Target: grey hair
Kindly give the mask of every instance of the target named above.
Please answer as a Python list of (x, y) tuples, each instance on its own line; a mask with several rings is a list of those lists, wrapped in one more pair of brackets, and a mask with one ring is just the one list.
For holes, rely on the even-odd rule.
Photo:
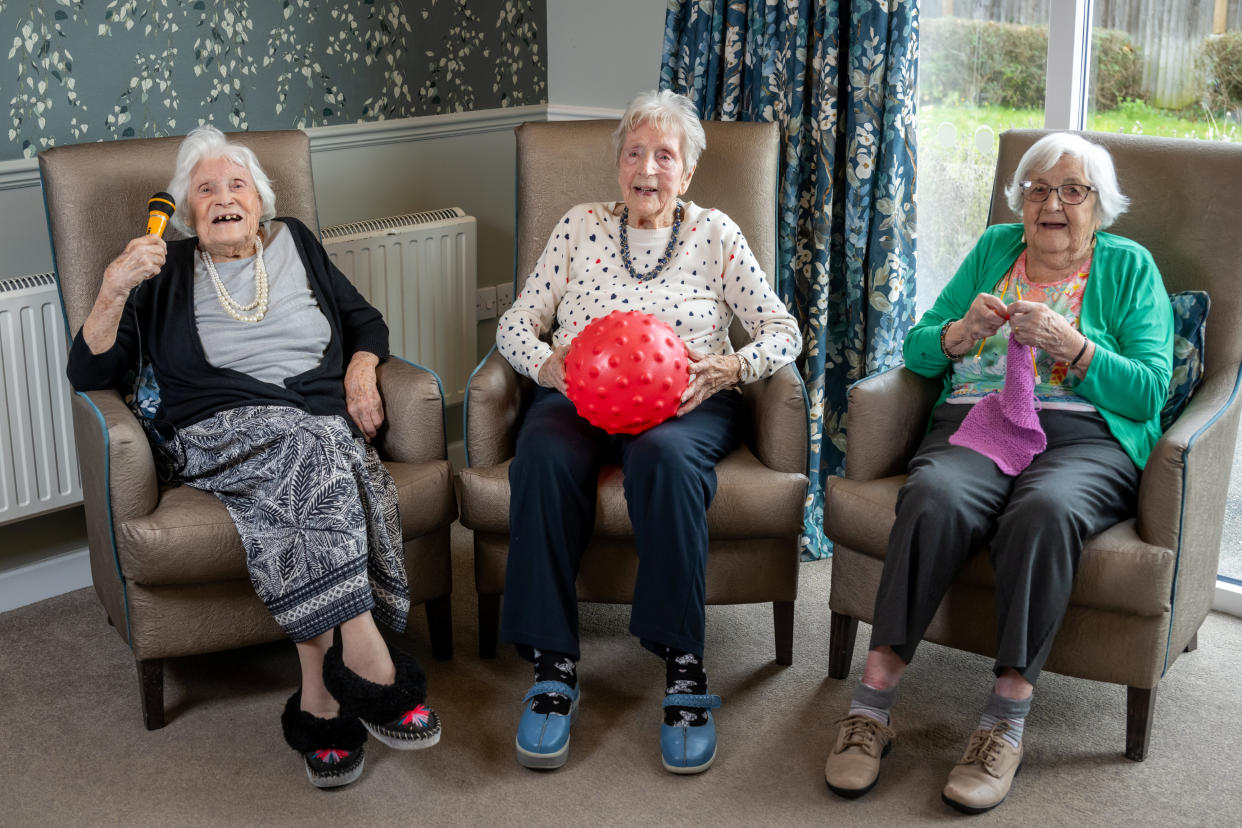
[(619, 162), (623, 142), (629, 133), (643, 124), (651, 124), (662, 132), (669, 133), (675, 130), (680, 136), (681, 153), (687, 169), (693, 169), (706, 146), (705, 133), (693, 103), (686, 97), (665, 89), (640, 93), (629, 103), (617, 129), (613, 134), (614, 158)]
[(1076, 159), (1082, 166), (1087, 183), (1097, 190), (1096, 214), (1100, 229), (1107, 228), (1128, 208), (1130, 201), (1120, 190), (1113, 161), (1107, 149), (1074, 133), (1056, 132), (1045, 136), (1031, 146), (1021, 158), (1013, 178), (1005, 189), (1008, 204), (1015, 214), (1021, 215), (1023, 198), (1021, 183), (1031, 176), (1052, 169), (1064, 155)]
[(260, 223), (266, 223), (275, 217), (275, 195), (269, 178), (260, 165), (255, 154), (250, 148), (238, 143), (229, 142), (222, 132), (213, 125), (207, 124), (193, 129), (186, 135), (179, 148), (173, 176), (167, 188), (168, 193), (172, 195), (178, 208), (171, 219), (173, 226), (188, 237), (196, 233), (187, 223), (188, 208), (183, 209), (183, 205), (188, 205), (188, 191), (193, 170), (201, 161), (224, 158), (247, 169), (253, 179), (260, 198), (261, 208)]

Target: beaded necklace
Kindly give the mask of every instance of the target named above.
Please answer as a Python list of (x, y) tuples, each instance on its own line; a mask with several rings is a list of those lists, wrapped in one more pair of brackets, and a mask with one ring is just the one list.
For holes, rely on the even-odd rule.
[(627, 228), (628, 224), (628, 205), (623, 209), (619, 231), (621, 252), (624, 266), (632, 277), (640, 281), (649, 281), (659, 275), (671, 260), (685, 209), (679, 200), (674, 211), (672, 230), (668, 245), (652, 270), (646, 274), (640, 274), (632, 263), (629, 249)]
[[(251, 304), (243, 305), (231, 296), (219, 276), (210, 254), (200, 248), (198, 253), (214, 287), (220, 304), (228, 315), (240, 322), (255, 323), (263, 319), (268, 309), (268, 278), (263, 259), (263, 248), (261, 237), (256, 237), (256, 252), (254, 266), (256, 289), (255, 299)], [(249, 314), (245, 311), (254, 311)]]

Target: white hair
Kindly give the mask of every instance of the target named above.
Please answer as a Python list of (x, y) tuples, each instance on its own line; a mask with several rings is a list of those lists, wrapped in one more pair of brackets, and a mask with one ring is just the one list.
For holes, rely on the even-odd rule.
[(260, 198), (261, 208), (260, 223), (266, 223), (275, 217), (275, 195), (269, 178), (260, 165), (255, 154), (250, 148), (238, 143), (229, 142), (222, 132), (213, 125), (207, 124), (191, 130), (183, 140), (178, 151), (174, 173), (167, 189), (178, 208), (171, 219), (172, 225), (187, 236), (193, 236), (195, 232), (188, 222), (188, 208), (183, 208), (188, 202), (188, 191), (193, 170), (201, 161), (225, 158), (249, 171)]
[(686, 97), (665, 89), (640, 93), (629, 104), (613, 136), (614, 154), (619, 164), (622, 146), (627, 135), (642, 124), (651, 124), (664, 133), (676, 132), (680, 136), (681, 154), (687, 169), (693, 169), (706, 145), (705, 133), (693, 103)]
[(1015, 214), (1021, 215), (1023, 198), (1022, 182), (1055, 166), (1063, 156), (1069, 156), (1081, 164), (1087, 183), (1097, 190), (1096, 216), (1101, 230), (1109, 226), (1129, 207), (1129, 199), (1120, 191), (1112, 158), (1107, 149), (1074, 133), (1056, 132), (1045, 136), (1032, 145), (1022, 157), (1011, 181), (1005, 188), (1008, 204)]

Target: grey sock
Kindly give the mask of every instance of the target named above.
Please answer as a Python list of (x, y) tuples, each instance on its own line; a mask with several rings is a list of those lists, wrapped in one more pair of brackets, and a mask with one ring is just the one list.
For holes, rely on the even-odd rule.
[(874, 719), (887, 726), (890, 722), (890, 712), (895, 702), (897, 690), (896, 685), (885, 690), (874, 688), (859, 681), (852, 696), (849, 715), (864, 715)]
[(1010, 699), (999, 695), (993, 690), (990, 694), (979, 724), (979, 729), (990, 730), (1003, 721), (1008, 723), (1009, 727), (1002, 737), (1015, 747), (1019, 747), (1023, 737), (1025, 720), (1031, 708), (1033, 696), (1022, 700)]

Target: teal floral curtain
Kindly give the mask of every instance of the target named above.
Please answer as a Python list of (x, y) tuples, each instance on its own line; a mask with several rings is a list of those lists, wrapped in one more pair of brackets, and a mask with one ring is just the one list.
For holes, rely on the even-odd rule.
[(823, 537), (824, 479), (843, 470), (846, 429), (846, 391), (851, 382), (901, 362), (901, 343), (915, 316), (915, 217), (913, 189), (916, 165), (917, 0), (668, 0), (660, 85), (691, 97), (703, 119), (775, 121), (782, 126), (783, 156), (779, 211), (778, 292), (801, 322), (806, 346), (799, 362), (810, 398), (811, 474), (801, 550), (804, 560), (829, 556), (831, 544)]

